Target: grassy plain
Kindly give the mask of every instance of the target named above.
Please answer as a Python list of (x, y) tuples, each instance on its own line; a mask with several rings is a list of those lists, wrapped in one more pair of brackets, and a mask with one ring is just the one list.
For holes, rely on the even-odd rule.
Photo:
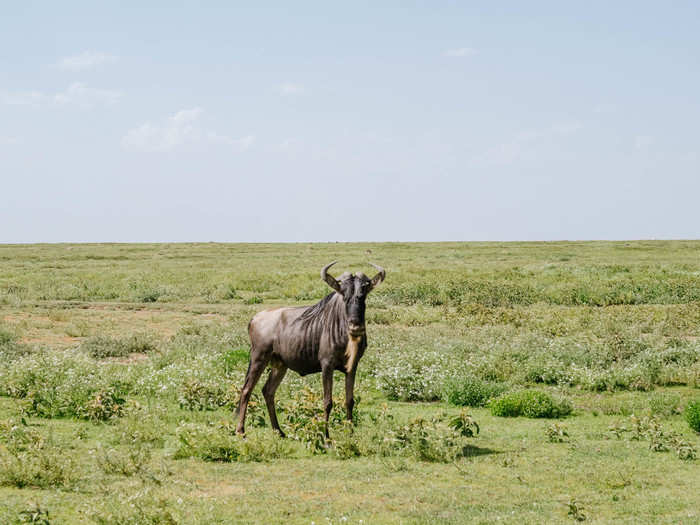
[[(566, 523), (584, 519), (592, 523), (700, 523), (700, 464), (692, 456), (700, 441), (682, 417), (685, 406), (700, 395), (700, 241), (623, 241), (617, 242), (372, 244), (105, 244), (0, 246), (0, 522), (101, 523)], [(257, 311), (277, 305), (313, 304), (329, 291), (317, 274), (324, 264), (336, 258), (338, 270), (371, 271), (367, 260), (386, 266), (388, 279), (367, 300), (368, 349), (361, 362), (357, 386), (359, 423), (352, 431), (335, 422), (329, 449), (317, 441), (315, 412), (320, 413), (320, 377), (288, 375), (278, 394), (282, 424), (294, 437), (283, 441), (270, 433), (263, 410), (244, 442), (231, 435), (232, 408), (247, 365), (247, 321)], [(562, 419), (493, 416), (487, 398), (528, 388), (543, 391), (571, 404), (574, 413)], [(481, 428), (473, 438), (460, 435), (447, 424), (468, 412)], [(451, 400), (477, 406), (455, 406)]]

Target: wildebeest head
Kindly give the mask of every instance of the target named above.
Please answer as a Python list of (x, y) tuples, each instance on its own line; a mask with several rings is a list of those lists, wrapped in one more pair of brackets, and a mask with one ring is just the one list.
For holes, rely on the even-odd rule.
[(345, 304), (349, 335), (354, 336), (364, 335), (365, 329), (365, 301), (367, 296), (372, 289), (384, 280), (386, 274), (384, 269), (377, 265), (369, 263), (378, 270), (378, 273), (371, 279), (361, 272), (354, 274), (347, 272), (344, 273), (337, 279), (328, 273), (328, 269), (338, 261), (334, 261), (325, 266), (321, 272), (321, 276), (329, 285), (333, 289), (342, 296)]

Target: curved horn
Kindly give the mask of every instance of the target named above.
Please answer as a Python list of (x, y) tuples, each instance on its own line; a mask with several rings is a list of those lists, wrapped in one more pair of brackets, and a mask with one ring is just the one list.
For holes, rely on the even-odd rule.
[(372, 289), (379, 284), (384, 280), (386, 275), (386, 271), (382, 267), (377, 265), (370, 262), (369, 263), (369, 264), (379, 271), (378, 272), (372, 279)]
[(332, 288), (338, 292), (340, 292), (340, 286), (336, 279), (331, 275), (327, 272), (330, 267), (337, 263), (337, 261), (333, 261), (322, 268), (321, 273), (321, 278)]

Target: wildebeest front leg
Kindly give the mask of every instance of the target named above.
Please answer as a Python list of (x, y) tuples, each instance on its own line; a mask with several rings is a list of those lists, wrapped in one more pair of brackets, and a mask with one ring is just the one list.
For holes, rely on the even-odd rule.
[(352, 422), (353, 418), (354, 398), (355, 369), (346, 374), (345, 379), (345, 397), (346, 417), (348, 421)]
[[(251, 358), (250, 364), (243, 387), (241, 391), (241, 395), (238, 412), (239, 420), (236, 431), (237, 434), (245, 435), (245, 421), (247, 409), (250, 397), (254, 388), (257, 383), (269, 360), (263, 356), (259, 356), (255, 358)], [(251, 357), (255, 353), (251, 351)]]
[(328, 423), (333, 404), (332, 397), (333, 373), (333, 367), (327, 366), (322, 368), (322, 378), (324, 397), (325, 425), (325, 436), (328, 440), (329, 436)]
[(281, 437), (285, 437), (284, 433), (281, 429), (278, 423), (274, 401), (275, 393), (286, 373), (287, 367), (280, 362), (275, 363), (274, 359), (269, 376), (262, 390), (266, 403), (272, 427), (275, 430), (279, 433)]

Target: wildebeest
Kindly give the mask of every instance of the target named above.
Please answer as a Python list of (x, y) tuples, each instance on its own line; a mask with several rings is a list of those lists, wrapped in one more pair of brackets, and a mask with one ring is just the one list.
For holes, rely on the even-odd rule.
[(334, 291), (314, 305), (310, 306), (276, 308), (260, 312), (253, 317), (248, 326), (251, 345), (249, 366), (241, 393), (238, 411), (239, 417), (237, 433), (244, 434), (245, 417), (251, 393), (266, 367), (270, 365), (270, 374), (263, 388), (263, 392), (272, 427), (284, 436), (277, 419), (274, 401), (275, 393), (289, 368), (303, 375), (321, 372), (324, 398), (325, 422), (325, 433), (328, 438), (328, 421), (332, 406), (333, 371), (338, 370), (345, 374), (345, 403), (347, 420), (352, 421), (354, 383), (358, 363), (367, 345), (365, 322), (365, 303), (368, 293), (384, 280), (386, 274), (382, 267), (369, 263), (379, 271), (371, 280), (361, 272), (354, 274), (345, 271), (337, 280), (327, 272), (338, 261), (333, 261), (321, 269), (321, 277)]

